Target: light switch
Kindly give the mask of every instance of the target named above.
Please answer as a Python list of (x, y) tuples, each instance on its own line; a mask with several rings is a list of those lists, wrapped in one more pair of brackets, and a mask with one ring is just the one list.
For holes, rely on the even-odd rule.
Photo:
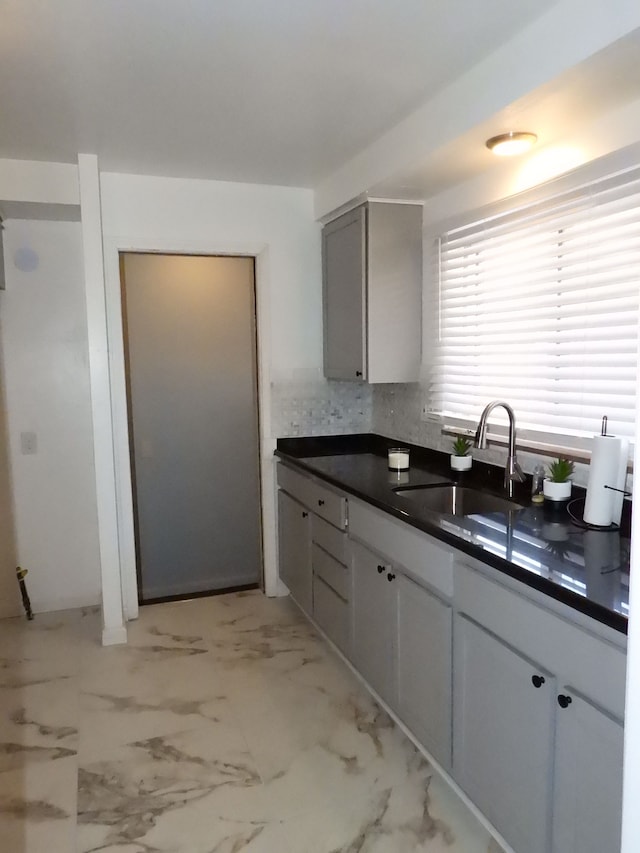
[(37, 452), (37, 433), (30, 431), (22, 431), (20, 434), (20, 443), (22, 455), (35, 455)]

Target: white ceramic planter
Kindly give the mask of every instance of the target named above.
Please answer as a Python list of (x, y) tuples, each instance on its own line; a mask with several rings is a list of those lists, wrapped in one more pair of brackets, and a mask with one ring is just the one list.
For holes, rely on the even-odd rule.
[(571, 497), (572, 481), (570, 480), (560, 483), (554, 482), (546, 477), (543, 482), (543, 492), (545, 499), (556, 501), (563, 501), (567, 500)]
[(451, 453), (450, 458), (450, 465), (453, 470), (462, 471), (469, 470), (472, 466), (472, 462), (473, 460), (471, 456), (459, 456)]

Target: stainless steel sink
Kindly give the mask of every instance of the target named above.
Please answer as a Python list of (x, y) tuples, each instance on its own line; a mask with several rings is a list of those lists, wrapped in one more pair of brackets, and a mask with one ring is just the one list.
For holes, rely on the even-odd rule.
[(464, 516), (497, 512), (509, 512), (519, 510), (524, 507), (509, 499), (486, 493), (475, 489), (454, 484), (394, 488), (393, 491), (401, 497), (411, 501), (420, 509), (445, 515)]

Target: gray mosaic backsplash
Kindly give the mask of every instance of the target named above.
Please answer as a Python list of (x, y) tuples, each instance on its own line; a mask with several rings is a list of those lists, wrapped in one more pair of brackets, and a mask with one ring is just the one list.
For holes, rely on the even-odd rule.
[[(402, 441), (449, 453), (452, 437), (441, 433), (441, 424), (422, 420), (422, 411), (428, 400), (427, 386), (420, 383), (369, 385), (365, 383), (330, 381), (315, 375), (313, 371), (298, 371), (302, 378), (283, 377), (272, 384), (272, 433), (274, 437), (314, 436), (373, 432), (398, 441)], [(493, 447), (483, 451), (473, 449), (474, 458), (500, 466), (505, 465), (506, 447)], [(530, 474), (537, 464), (549, 465), (550, 457), (520, 450), (517, 457), (524, 471)], [(588, 464), (576, 463), (574, 481), (577, 485), (586, 486), (588, 477)], [(629, 476), (628, 487), (633, 483)]]
[(339, 382), (318, 378), (305, 381), (281, 381), (272, 383), (272, 428), (274, 437), (318, 436), (322, 435), (364, 433), (371, 432), (373, 386), (357, 382)]
[[(445, 452), (450, 452), (452, 436), (442, 434), (440, 424), (422, 421), (422, 410), (428, 401), (427, 388), (418, 382), (410, 384), (374, 385), (372, 413), (372, 431), (386, 437), (396, 439)], [(503, 467), (506, 459), (506, 447), (493, 447), (484, 451), (473, 449), (474, 458)], [(551, 460), (546, 456), (521, 450), (518, 453), (518, 461), (525, 472), (531, 473), (536, 465), (541, 464), (546, 467)], [(573, 480), (577, 485), (586, 486), (588, 477), (588, 464), (576, 463)]]

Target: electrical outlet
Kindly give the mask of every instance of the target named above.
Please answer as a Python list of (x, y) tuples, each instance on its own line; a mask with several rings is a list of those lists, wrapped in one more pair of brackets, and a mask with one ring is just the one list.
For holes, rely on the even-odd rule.
[(37, 433), (30, 431), (22, 431), (20, 434), (20, 439), (21, 455), (33, 455), (37, 454)]

